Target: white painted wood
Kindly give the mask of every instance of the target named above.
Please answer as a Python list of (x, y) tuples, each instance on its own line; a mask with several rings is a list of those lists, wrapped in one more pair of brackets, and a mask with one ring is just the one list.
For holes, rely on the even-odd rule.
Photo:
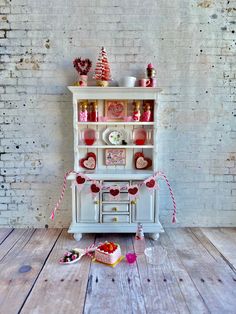
[[(157, 88), (136, 88), (110, 87), (106, 88), (94, 87), (68, 87), (73, 94), (73, 104), (74, 112), (73, 117), (74, 139), (74, 169), (78, 172), (83, 172), (89, 179), (94, 180), (105, 181), (105, 185), (122, 185), (139, 183), (154, 174), (158, 167), (156, 163), (157, 145), (157, 95), (161, 90)], [(120, 199), (115, 201), (111, 201), (107, 192), (101, 191), (98, 196), (97, 200), (94, 200), (90, 192), (90, 184), (89, 180), (81, 192), (74, 191), (72, 195), (72, 222), (69, 231), (71, 233), (76, 233), (75, 237), (79, 239), (82, 233), (101, 232), (107, 233), (110, 232), (136, 232), (137, 222), (143, 222), (145, 232), (153, 233), (153, 238), (158, 238), (159, 232), (163, 231), (162, 227), (159, 221), (159, 215), (157, 205), (157, 193), (150, 194), (145, 187), (141, 187), (140, 198), (135, 205), (131, 203), (127, 193), (122, 193)], [(114, 121), (102, 122), (78, 122), (78, 105), (83, 98), (89, 101), (96, 99), (98, 103), (98, 116), (103, 118), (105, 109), (104, 104), (106, 99), (120, 99), (127, 100), (127, 115), (131, 115), (133, 108), (133, 100), (137, 99), (143, 101), (147, 100), (153, 104), (154, 112), (154, 122), (128, 122), (122, 121), (118, 122)], [(101, 134), (108, 128), (123, 128), (127, 134), (127, 145), (106, 145)], [(105, 148), (122, 148), (126, 150), (126, 165), (106, 166), (104, 152)], [(151, 158), (153, 162), (152, 168), (145, 170), (136, 170), (134, 164), (134, 156), (136, 152), (143, 152), (145, 156)], [(145, 128), (151, 135), (145, 145), (136, 146), (133, 141), (133, 129), (142, 127)], [(96, 169), (91, 171), (80, 168), (80, 159), (85, 158), (88, 152), (96, 153), (97, 161)], [(81, 138), (81, 132), (87, 128), (93, 128), (99, 134), (97, 141), (91, 146), (86, 146)], [(67, 180), (75, 180), (76, 174), (71, 174)]]

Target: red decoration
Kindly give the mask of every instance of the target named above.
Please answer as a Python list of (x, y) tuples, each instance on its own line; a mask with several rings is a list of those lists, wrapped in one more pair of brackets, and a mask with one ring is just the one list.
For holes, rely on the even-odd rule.
[(111, 75), (109, 61), (108, 63), (107, 55), (106, 51), (104, 47), (102, 47), (102, 48), (99, 55), (98, 60), (96, 64), (95, 72), (94, 77), (96, 80), (107, 81), (111, 79)]
[(82, 175), (78, 175), (76, 178), (76, 180), (77, 184), (81, 184), (85, 183), (86, 180), (85, 177), (80, 176)]
[(140, 170), (141, 169), (146, 169), (152, 166), (152, 160), (149, 158), (145, 157), (143, 153), (139, 152), (137, 153), (136, 153), (134, 157), (135, 161), (135, 168)]
[(91, 192), (94, 193), (99, 193), (101, 189), (99, 185), (97, 183), (93, 183), (90, 188), (91, 188)]
[(81, 56), (80, 58), (76, 58), (73, 62), (73, 64), (77, 71), (80, 75), (87, 75), (90, 70), (92, 66), (92, 64), (91, 60), (87, 59), (81, 59)]
[(109, 190), (111, 200), (112, 199), (118, 199), (120, 195), (120, 187), (118, 186), (111, 186)]
[(158, 187), (156, 180), (156, 178), (154, 177), (149, 177), (151, 178), (147, 178), (144, 182), (145, 185), (147, 189), (151, 192)]
[(82, 158), (80, 161), (80, 166), (86, 169), (93, 170), (96, 168), (96, 155), (94, 153), (90, 152), (88, 153), (87, 154), (86, 158)]
[(146, 186), (149, 188), (153, 188), (155, 186), (156, 182), (153, 178), (152, 180), (151, 180), (148, 182), (146, 182)]
[(137, 185), (131, 185), (129, 186), (129, 185), (127, 186), (128, 190), (129, 198), (132, 200), (137, 198), (139, 194), (139, 186)]

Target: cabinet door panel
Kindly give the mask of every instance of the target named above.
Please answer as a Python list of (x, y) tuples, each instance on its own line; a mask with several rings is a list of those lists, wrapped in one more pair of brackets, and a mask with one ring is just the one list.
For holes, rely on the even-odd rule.
[[(136, 204), (132, 204), (132, 221), (135, 222), (154, 222), (154, 212), (155, 192), (153, 193), (149, 193), (145, 187), (141, 187), (140, 190), (140, 196), (137, 200)], [(133, 184), (137, 184), (140, 182), (133, 182)]]
[(97, 202), (93, 199), (92, 195), (90, 192), (90, 185), (85, 184), (84, 188), (81, 192), (77, 192), (77, 220), (78, 222), (82, 222), (95, 223), (99, 221), (99, 199), (97, 196)]

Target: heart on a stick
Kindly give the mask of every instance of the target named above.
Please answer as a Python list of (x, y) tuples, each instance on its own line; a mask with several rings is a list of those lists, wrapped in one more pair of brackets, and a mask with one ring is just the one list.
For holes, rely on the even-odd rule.
[(96, 156), (95, 154), (90, 152), (90, 153), (87, 154), (86, 158), (82, 158), (80, 161), (80, 166), (86, 169), (93, 170), (96, 168)]
[(149, 158), (145, 157), (143, 153), (136, 153), (135, 156), (135, 168), (138, 169), (146, 169), (152, 166), (152, 160)]

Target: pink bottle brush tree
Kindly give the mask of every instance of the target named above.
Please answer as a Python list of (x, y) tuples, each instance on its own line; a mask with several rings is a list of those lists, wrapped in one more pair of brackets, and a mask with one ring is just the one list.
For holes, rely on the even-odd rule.
[(96, 79), (98, 87), (99, 86), (105, 87), (108, 86), (108, 82), (111, 78), (111, 74), (110, 67), (108, 60), (106, 51), (104, 47), (103, 46), (99, 54), (98, 61), (97, 60), (94, 76), (95, 80)]

